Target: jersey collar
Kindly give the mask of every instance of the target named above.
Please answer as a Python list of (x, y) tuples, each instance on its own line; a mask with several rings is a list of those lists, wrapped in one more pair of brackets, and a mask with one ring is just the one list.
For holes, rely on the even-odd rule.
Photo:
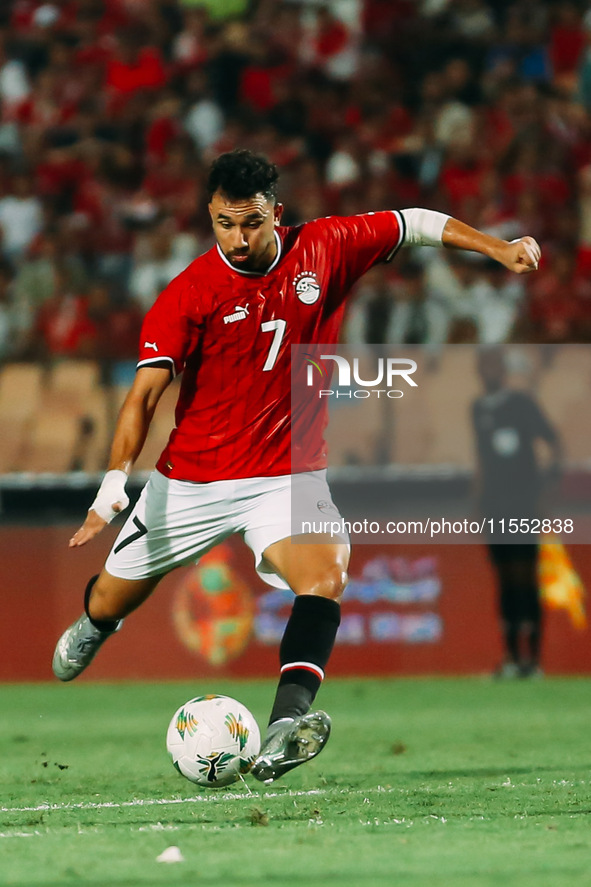
[(223, 262), (235, 272), (244, 276), (254, 277), (267, 275), (269, 273), (275, 268), (279, 261), (282, 253), (282, 242), (278, 233), (275, 229), (274, 232), (277, 248), (277, 253), (275, 258), (268, 268), (263, 272), (243, 270), (234, 266), (231, 262), (229, 262), (223, 253), (218, 243), (216, 243), (217, 250)]

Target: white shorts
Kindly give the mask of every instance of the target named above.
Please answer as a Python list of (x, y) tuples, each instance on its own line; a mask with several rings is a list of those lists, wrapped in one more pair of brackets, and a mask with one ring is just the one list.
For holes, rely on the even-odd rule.
[[(115, 542), (105, 564), (107, 572), (118, 578), (136, 580), (165, 574), (178, 566), (197, 562), (202, 555), (234, 533), (240, 534), (254, 554), (256, 570), (264, 581), (275, 587), (285, 589), (287, 585), (263, 560), (263, 553), (271, 544), (306, 531), (306, 522), (318, 525), (319, 520), (343, 521), (332, 500), (324, 469), (301, 474), (196, 483), (165, 478), (158, 470), (153, 472)], [(349, 543), (346, 532), (333, 541)]]

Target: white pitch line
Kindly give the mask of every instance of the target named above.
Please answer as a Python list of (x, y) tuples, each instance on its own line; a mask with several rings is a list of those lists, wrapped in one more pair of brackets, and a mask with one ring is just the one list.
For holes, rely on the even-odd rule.
[[(110, 801), (104, 802), (59, 803), (55, 804), (46, 803), (35, 806), (11, 807), (0, 807), (0, 813), (48, 812), (74, 810), (113, 809), (141, 807), (182, 805), (201, 802), (210, 803), (221, 803), (229, 801), (246, 801), (256, 799), (290, 798), (337, 795), (367, 795), (379, 793), (390, 794), (408, 794), (408, 789), (379, 786), (360, 789), (339, 788), (267, 792), (253, 792), (249, 790), (245, 793), (227, 792), (223, 794), (212, 793), (185, 798), (134, 799), (129, 801), (119, 802)], [(554, 784), (563, 785), (571, 785), (566, 780), (559, 783), (554, 779)], [(499, 784), (507, 788), (509, 782)], [(521, 787), (527, 783), (514, 783)], [(585, 780), (579, 780), (580, 784), (585, 784)], [(509, 787), (515, 787), (512, 782)]]
[(389, 793), (395, 790), (379, 787), (353, 790), (347, 789), (317, 789), (305, 791), (271, 792), (242, 794), (232, 793), (225, 793), (221, 795), (196, 796), (187, 798), (157, 799), (134, 799), (130, 801), (118, 802), (87, 802), (52, 804), (46, 803), (35, 806), (13, 807), (0, 807), (0, 813), (50, 812), (57, 811), (97, 809), (115, 809), (133, 807), (179, 805), (200, 802), (218, 803), (233, 800), (245, 801), (255, 799), (268, 799), (280, 797), (307, 797), (338, 793), (350, 795), (354, 794)]
[(18, 838), (39, 836), (42, 834), (37, 831), (33, 832), (18, 832), (6, 833), (0, 832), (0, 838), (9, 838), (18, 837)]

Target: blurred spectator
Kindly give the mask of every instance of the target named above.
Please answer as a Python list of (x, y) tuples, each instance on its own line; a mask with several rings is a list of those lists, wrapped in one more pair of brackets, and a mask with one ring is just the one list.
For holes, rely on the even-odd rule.
[(357, 70), (358, 60), (354, 36), (347, 24), (338, 14), (338, 6), (336, 3), (332, 9), (329, 5), (319, 5), (315, 25), (308, 47), (309, 51), (308, 63), (313, 67), (317, 67), (330, 77), (340, 80), (347, 80), (354, 76)]
[(435, 344), (447, 343), (452, 323), (459, 319), (468, 319), (474, 322), (477, 315), (475, 296), (475, 288), (482, 265), (470, 254), (462, 254), (451, 251), (444, 254), (437, 254), (426, 268), (426, 302), (425, 306), (428, 325), (428, 342)]
[(31, 329), (33, 316), (29, 305), (24, 298), (19, 298), (15, 289), (12, 270), (7, 262), (0, 262), (0, 360), (17, 359), (23, 356), (27, 351)]
[(94, 328), (93, 339), (93, 358), (102, 361), (136, 359), (143, 314), (139, 306), (130, 300), (117, 303), (112, 300), (108, 281), (96, 280), (89, 288), (87, 295), (88, 317)]
[(387, 333), (396, 303), (396, 292), (385, 266), (374, 266), (363, 278), (355, 288), (354, 296), (348, 308), (344, 333), (347, 342), (354, 344), (382, 344), (388, 341)]
[(345, 331), (347, 341), (354, 344), (425, 344), (428, 340), (428, 319), (425, 304), (424, 274), (421, 266), (409, 258), (403, 258), (396, 272), (384, 266), (376, 266), (368, 272), (357, 286), (347, 316)]
[(577, 267), (576, 254), (571, 246), (562, 246), (555, 250), (547, 269), (543, 269), (539, 275), (530, 283), (528, 307), (525, 332), (533, 341), (554, 344), (582, 341), (591, 341), (591, 282)]
[(14, 285), (18, 299), (29, 302), (32, 312), (37, 313), (41, 306), (55, 294), (56, 270), (60, 265), (67, 271), (69, 279), (76, 290), (81, 291), (85, 288), (87, 277), (83, 262), (79, 256), (69, 254), (59, 234), (48, 231), (42, 235), (32, 244), (29, 257), (21, 263), (18, 269)]
[(154, 166), (161, 163), (168, 158), (170, 146), (181, 136), (183, 131), (180, 121), (180, 99), (174, 92), (170, 91), (161, 94), (160, 99), (153, 105), (149, 115), (149, 123), (146, 129), (145, 140), (146, 161), (149, 165)]
[(209, 82), (214, 100), (226, 111), (234, 109), (238, 102), (241, 76), (250, 59), (250, 34), (246, 25), (242, 22), (231, 22), (216, 32), (207, 66)]
[(473, 222), (475, 214), (474, 208), (478, 201), (487, 170), (484, 159), (478, 155), (477, 143), (468, 136), (466, 141), (454, 140), (448, 147), (439, 178), (440, 191), (451, 214), (464, 219), (468, 222)]
[(325, 174), (327, 184), (340, 188), (361, 180), (363, 170), (359, 153), (359, 147), (354, 137), (344, 135), (336, 144), (336, 149), (327, 160)]
[(145, 45), (141, 34), (134, 29), (129, 29), (119, 33), (116, 49), (112, 58), (107, 62), (105, 84), (107, 88), (117, 97), (129, 96), (140, 90), (156, 90), (166, 84), (166, 75), (162, 59), (158, 49), (153, 46)]
[[(504, 62), (513, 73), (525, 81), (536, 82), (549, 82), (552, 73), (548, 48), (544, 41), (544, 28), (539, 16), (532, 17), (523, 5), (515, 4), (509, 9), (504, 34), (500, 42), (490, 50), (487, 62), (489, 68)], [(544, 4), (537, 4), (541, 8), (540, 12), (545, 13)]]
[(477, 327), (477, 342), (486, 345), (498, 344), (511, 341), (517, 322), (523, 307), (524, 295), (524, 286), (519, 277), (512, 275), (494, 260), (483, 262), (482, 275), (474, 284), (473, 295), (475, 306), (475, 319)]
[(155, 164), (142, 182), (142, 193), (152, 201), (156, 215), (173, 215), (179, 226), (185, 228), (190, 224), (199, 208), (200, 188), (200, 179), (196, 165), (192, 168), (192, 155), (181, 139), (169, 144), (166, 156), (161, 158), (160, 162)]
[(550, 33), (550, 46), (549, 51), (555, 84), (569, 93), (573, 92), (576, 87), (577, 70), (585, 48), (585, 35), (580, 10), (575, 2), (571, 0), (561, 0), (553, 11), (553, 21)]
[(188, 76), (187, 91), (191, 104), (184, 117), (184, 127), (191, 137), (197, 149), (201, 151), (207, 150), (220, 138), (224, 124), (224, 115), (220, 106), (214, 101), (209, 89), (205, 73), (201, 71), (194, 71)]
[(35, 345), (37, 356), (42, 358), (65, 357), (92, 357), (96, 355), (98, 330), (89, 313), (89, 302), (87, 296), (75, 290), (67, 272), (61, 268), (54, 270), (54, 293), (41, 307), (37, 320)]
[(408, 260), (401, 265), (399, 270), (400, 278), (396, 286), (396, 301), (388, 324), (387, 341), (391, 343), (398, 343), (407, 345), (424, 344), (429, 341), (429, 325), (426, 306), (426, 293), (423, 269), (415, 262)]
[(474, 80), (470, 67), (464, 59), (458, 58), (450, 60), (442, 72), (438, 74), (435, 83), (440, 96), (439, 108), (436, 114), (434, 124), (434, 133), (437, 141), (441, 146), (456, 145), (469, 145), (473, 139), (474, 115), (470, 107), (476, 101), (477, 95), (474, 90), (473, 85)]
[(12, 182), (12, 193), (0, 198), (0, 219), (1, 247), (3, 256), (12, 262), (18, 262), (24, 255), (33, 240), (41, 229), (43, 216), (41, 202), (34, 194), (33, 182), (30, 175), (24, 174), (16, 174)]
[(174, 222), (169, 218), (160, 222), (139, 241), (130, 281), (130, 292), (144, 313), (150, 308), (157, 296), (198, 254), (196, 238), (190, 234), (181, 235), (175, 232)]
[(188, 9), (185, 14), (183, 30), (173, 38), (171, 50), (172, 58), (185, 74), (203, 65), (208, 56), (207, 45), (207, 11), (202, 8)]
[(11, 57), (7, 51), (4, 43), (0, 38), (0, 101), (5, 112), (26, 98), (30, 92), (30, 83), (25, 65), (19, 59)]

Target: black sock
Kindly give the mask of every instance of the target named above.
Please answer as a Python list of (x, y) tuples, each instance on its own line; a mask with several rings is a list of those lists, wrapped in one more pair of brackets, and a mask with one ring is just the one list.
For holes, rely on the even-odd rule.
[(520, 645), (521, 623), (514, 621), (504, 623), (504, 637), (506, 656), (508, 661), (516, 663), (520, 662)]
[[(542, 617), (536, 571), (538, 551), (537, 546), (515, 546), (498, 547), (496, 565), (499, 580), (500, 602), (500, 610), (504, 625), (504, 638), (508, 659), (521, 665), (536, 665), (538, 661), (541, 636), (541, 625)], [(506, 548), (502, 558), (497, 557)]]
[(524, 594), (524, 620), (526, 631), (527, 652), (529, 656), (529, 661), (532, 666), (537, 667), (539, 662), (542, 630), (542, 611), (539, 593), (537, 586), (530, 586)]
[(87, 584), (84, 595), (84, 609), (92, 625), (99, 630), (105, 632), (114, 631), (117, 627), (119, 620), (112, 621), (110, 620), (97, 620), (92, 617), (89, 612), (89, 602), (92, 589), (99, 576), (98, 574), (91, 578)]
[(539, 666), (541, 639), (541, 624), (537, 623), (530, 626), (528, 637), (528, 641), (530, 661), (531, 665), (535, 667)]
[(313, 595), (301, 595), (296, 598), (280, 646), (281, 675), (269, 722), (272, 723), (282, 718), (299, 716), (307, 712), (315, 697), (324, 676), (324, 671), (332, 650), (340, 621), (340, 605), (331, 599)]
[(518, 596), (514, 587), (505, 577), (501, 577), (500, 600), (500, 606), (501, 616), (503, 623), (503, 635), (506, 659), (511, 662), (518, 663), (520, 659), (520, 635), (521, 621), (520, 614), (517, 608), (518, 602)]

